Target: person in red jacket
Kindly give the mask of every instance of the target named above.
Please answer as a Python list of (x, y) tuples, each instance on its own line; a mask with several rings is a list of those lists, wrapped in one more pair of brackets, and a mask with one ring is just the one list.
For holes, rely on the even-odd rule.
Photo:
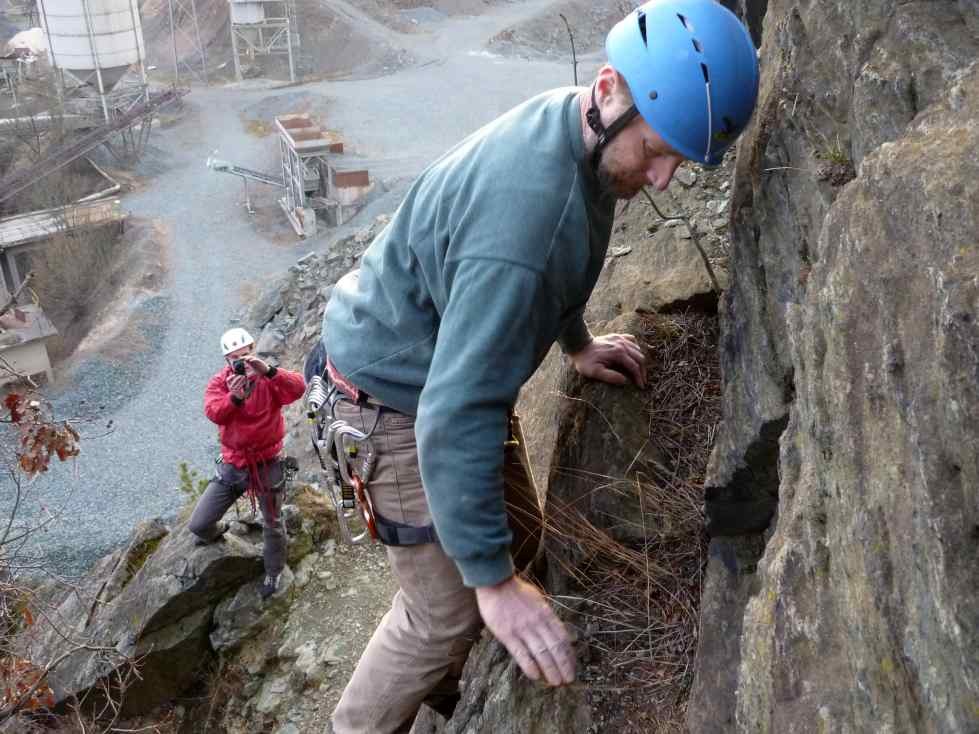
[(202, 545), (222, 539), (229, 524), (220, 520), (228, 509), (247, 490), (253, 506), (259, 505), (263, 517), (264, 562), (266, 575), (259, 593), (264, 601), (278, 589), (286, 557), (286, 534), (280, 512), (285, 481), (280, 455), (286, 430), (281, 408), (300, 398), (306, 389), (303, 376), (296, 372), (271, 366), (253, 354), (254, 340), (244, 328), (232, 328), (221, 337), (221, 344), (226, 366), (210, 379), (205, 392), (204, 407), (206, 416), (219, 427), (221, 459), (215, 476), (208, 485), (196, 506), (189, 522), (189, 528)]

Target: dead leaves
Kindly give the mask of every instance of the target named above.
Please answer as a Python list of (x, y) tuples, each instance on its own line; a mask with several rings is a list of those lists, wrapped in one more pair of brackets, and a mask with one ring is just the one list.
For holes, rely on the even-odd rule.
[(22, 711), (35, 711), (54, 708), (55, 702), (54, 693), (47, 683), (44, 671), (25, 659), (13, 656), (0, 658), (0, 691), (4, 694), (0, 698), (0, 709), (7, 710), (12, 708)]
[(9, 414), (9, 422), (18, 428), (19, 434), (19, 447), (17, 451), (18, 464), (21, 470), (30, 477), (47, 471), (52, 457), (56, 457), (62, 462), (79, 454), (79, 433), (66, 421), (56, 422), (51, 418), (50, 411), (45, 403), (17, 393), (10, 393), (4, 399), (3, 403)]

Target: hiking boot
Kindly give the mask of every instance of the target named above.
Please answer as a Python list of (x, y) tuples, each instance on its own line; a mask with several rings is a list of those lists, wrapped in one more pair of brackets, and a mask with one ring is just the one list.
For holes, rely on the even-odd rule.
[(259, 591), (262, 601), (266, 600), (274, 594), (278, 590), (281, 577), (281, 573), (277, 574), (267, 574), (264, 579)]
[(194, 542), (195, 546), (204, 546), (224, 540), (224, 537), (230, 526), (228, 522), (223, 521), (217, 524), (217, 533), (210, 539), (206, 539), (196, 536)]

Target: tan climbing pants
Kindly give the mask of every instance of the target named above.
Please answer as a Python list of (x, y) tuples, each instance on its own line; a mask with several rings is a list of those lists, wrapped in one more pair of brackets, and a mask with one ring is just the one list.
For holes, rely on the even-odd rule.
[[(389, 562), (400, 587), (391, 606), (371, 638), (333, 714), (334, 734), (383, 734), (408, 732), (423, 701), (455, 696), (464, 663), (482, 627), (474, 591), (464, 586), (459, 571), (437, 542), (415, 546), (387, 547)], [(420, 476), (413, 418), (384, 410), (372, 441), (379, 457), (370, 483), (371, 497), (379, 513), (390, 520), (422, 527), (432, 522)], [(511, 547), (517, 569), (526, 569), (537, 556), (542, 532), (541, 509), (517, 418), (511, 420), (512, 439), (505, 451), (504, 479), (509, 521), (514, 537)], [(376, 413), (371, 407), (361, 408), (342, 401), (337, 406), (337, 417), (364, 431), (370, 427)]]

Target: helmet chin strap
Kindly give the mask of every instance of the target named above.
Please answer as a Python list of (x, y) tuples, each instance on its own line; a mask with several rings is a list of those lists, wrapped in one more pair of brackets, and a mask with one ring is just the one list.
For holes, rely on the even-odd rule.
[(596, 97), (597, 82), (591, 87), (591, 105), (586, 114), (586, 119), (589, 126), (598, 137), (595, 147), (592, 152), (591, 163), (593, 170), (597, 172), (603, 150), (620, 131), (638, 114), (638, 110), (634, 104), (627, 109), (607, 127), (602, 123)]

